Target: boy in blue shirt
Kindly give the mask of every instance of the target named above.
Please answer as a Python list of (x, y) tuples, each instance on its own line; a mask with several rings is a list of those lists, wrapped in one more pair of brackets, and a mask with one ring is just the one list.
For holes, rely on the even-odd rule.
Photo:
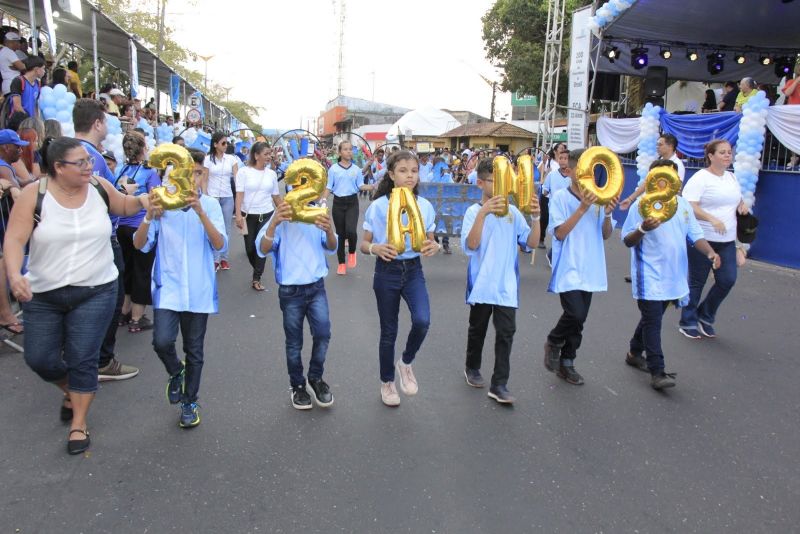
[[(258, 254), (262, 257), (272, 254), (284, 328), (287, 366), (290, 380), (292, 406), (299, 410), (312, 409), (311, 397), (305, 385), (308, 385), (316, 403), (321, 407), (330, 407), (334, 401), (328, 385), (323, 379), (324, 365), (331, 334), (328, 302), (323, 278), (329, 273), (325, 254), (336, 254), (338, 242), (329, 213), (317, 216), (314, 225), (291, 221), (292, 207), (284, 201), (276, 210), (269, 223), (260, 230), (256, 238)], [(303, 323), (307, 317), (313, 341), (307, 381), (303, 376), (302, 350), (303, 342)]]
[[(219, 312), (213, 253), (226, 249), (227, 239), (222, 211), (218, 201), (212, 197), (194, 192), (189, 194), (189, 204), (186, 208), (164, 211), (160, 206), (160, 202), (152, 192), (150, 205), (134, 236), (134, 246), (145, 253), (155, 248), (156, 256), (152, 274), (152, 303), (154, 315), (153, 346), (169, 375), (166, 393), (170, 404), (181, 403), (180, 428), (191, 428), (201, 424), (197, 401), (204, 355), (203, 350), (208, 314)], [(204, 152), (192, 151), (195, 181), (204, 175)], [(181, 361), (176, 352), (175, 343), (179, 327), (182, 334), (185, 362)]]
[(570, 186), (555, 193), (549, 201), (549, 218), (548, 231), (552, 236), (552, 273), (548, 291), (559, 294), (563, 312), (558, 322), (549, 334), (544, 346), (545, 353), (544, 360), (545, 367), (572, 385), (582, 385), (584, 381), (581, 375), (575, 370), (574, 361), (581, 343), (583, 327), (588, 315), (593, 292), (607, 291), (607, 283), (604, 241), (611, 236), (615, 224), (611, 216), (619, 198), (614, 199), (604, 207), (596, 204), (597, 196), (581, 189), (575, 170), (584, 149), (570, 151), (568, 157), (571, 180)]
[[(515, 400), (507, 388), (510, 369), (510, 356), (515, 328), (515, 315), (518, 304), (519, 271), (518, 262), (518, 246), (529, 252), (539, 241), (539, 224), (533, 224), (533, 232), (521, 212), (513, 205), (508, 205), (508, 215), (499, 217), (507, 200), (501, 196), (493, 196), (493, 162), (488, 158), (479, 163), (477, 170), (477, 185), (482, 191), (482, 201), (467, 208), (463, 221), (461, 239), (462, 248), (469, 258), (467, 281), (466, 301), (470, 308), (465, 374), (467, 385), (479, 388), (485, 386), (480, 372), (482, 351), (490, 318), (492, 314), (496, 333), (495, 344), (495, 364), (488, 396), (501, 404), (511, 404)], [(531, 199), (532, 219), (534, 223), (539, 220), (539, 207), (538, 200), (534, 194)]]
[[(631, 249), (631, 272), (633, 297), (637, 302), (641, 317), (630, 343), (630, 350), (626, 357), (626, 363), (643, 371), (649, 371), (651, 375), (651, 385), (656, 391), (675, 386), (674, 374), (665, 372), (664, 357), (661, 345), (661, 327), (663, 315), (670, 303), (678, 303), (689, 296), (687, 241), (707, 257), (715, 269), (720, 266), (720, 258), (705, 239), (691, 206), (683, 197), (677, 196), (678, 207), (674, 216), (663, 223), (652, 217), (643, 219), (639, 211), (640, 196), (631, 206), (621, 232), (623, 243)], [(650, 168), (668, 166), (678, 170), (674, 162), (667, 160), (656, 160)]]

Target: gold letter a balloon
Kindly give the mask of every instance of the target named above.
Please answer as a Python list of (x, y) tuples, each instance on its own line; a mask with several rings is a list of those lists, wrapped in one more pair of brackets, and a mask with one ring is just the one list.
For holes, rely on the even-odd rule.
[[(417, 252), (421, 251), (426, 236), (424, 224), (418, 204), (411, 189), (404, 187), (394, 187), (391, 192), (387, 217), (387, 242), (397, 250), (398, 254), (402, 254), (406, 249), (406, 233), (411, 235), (411, 249)], [(403, 224), (402, 219), (404, 213), (408, 219), (408, 224)]]

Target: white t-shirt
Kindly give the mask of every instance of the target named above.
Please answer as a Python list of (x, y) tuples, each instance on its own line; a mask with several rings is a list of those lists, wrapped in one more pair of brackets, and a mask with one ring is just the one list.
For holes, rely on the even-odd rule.
[(253, 167), (242, 167), (238, 172), (235, 180), (236, 192), (243, 192), (244, 195), (241, 206), (242, 211), (249, 214), (265, 214), (271, 212), (275, 209), (274, 203), (272, 199), (272, 195), (279, 196), (279, 191), (277, 175), (273, 170), (267, 167), (263, 170), (259, 170)]
[(688, 202), (699, 202), (699, 207), (721, 221), (725, 226), (726, 231), (722, 234), (718, 233), (709, 222), (698, 219), (706, 240), (716, 242), (730, 242), (735, 240), (737, 227), (736, 210), (742, 198), (739, 182), (731, 172), (725, 171), (722, 176), (715, 175), (706, 169), (701, 169), (694, 174), (685, 185), (682, 195)]
[(241, 161), (236, 156), (228, 154), (224, 154), (221, 158), (216, 158), (213, 162), (210, 156), (206, 156), (204, 162), (204, 166), (209, 169), (208, 182), (208, 195), (217, 198), (232, 197), (233, 193), (231, 189), (231, 180), (234, 166), (240, 166)]
[(677, 155), (677, 153), (673, 153), (669, 160), (674, 162), (677, 166), (677, 173), (682, 183), (685, 181), (685, 167), (683, 163)]
[(2, 92), (4, 96), (10, 92), (10, 86), (13, 80), (22, 73), (10, 67), (12, 64), (20, 60), (16, 53), (8, 47), (2, 47), (0, 50), (0, 76), (2, 76)]

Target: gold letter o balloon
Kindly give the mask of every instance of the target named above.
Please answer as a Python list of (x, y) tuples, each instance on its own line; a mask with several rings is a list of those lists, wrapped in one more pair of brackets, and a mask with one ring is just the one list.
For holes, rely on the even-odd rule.
[[(575, 171), (581, 188), (597, 196), (597, 204), (605, 205), (621, 194), (624, 184), (624, 173), (622, 165), (617, 155), (606, 147), (595, 146), (586, 149), (580, 158)], [(606, 184), (601, 188), (596, 184), (593, 168), (598, 165), (604, 166), (607, 176)]]

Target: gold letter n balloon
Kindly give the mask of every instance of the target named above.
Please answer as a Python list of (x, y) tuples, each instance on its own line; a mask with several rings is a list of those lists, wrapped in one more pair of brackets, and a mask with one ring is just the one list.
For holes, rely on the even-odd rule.
[[(605, 147), (595, 146), (585, 150), (579, 160), (575, 171), (582, 190), (596, 195), (597, 199), (596, 203), (600, 205), (607, 205), (622, 192), (624, 184), (624, 171), (618, 156), (612, 151)], [(606, 184), (601, 188), (596, 184), (593, 168), (598, 165), (604, 166), (607, 176)]]
[(187, 205), (186, 194), (196, 190), (194, 178), (194, 161), (186, 148), (172, 143), (168, 143), (157, 146), (151, 153), (148, 159), (149, 166), (158, 169), (165, 170), (169, 165), (173, 167), (169, 175), (169, 180), (174, 187), (172, 191), (166, 186), (160, 186), (152, 189), (152, 193), (158, 198), (162, 207), (166, 210), (172, 210), (182, 208)]
[(292, 190), (286, 194), (285, 201), (292, 206), (293, 213), (291, 219), (293, 221), (314, 224), (316, 217), (327, 214), (327, 207), (312, 207), (307, 204), (318, 199), (324, 193), (327, 183), (326, 170), (319, 162), (306, 158), (295, 160), (287, 169), (285, 175), (286, 184), (292, 186)]
[(517, 161), (518, 167), (517, 173), (507, 158), (503, 156), (495, 157), (493, 161), (493, 196), (503, 196), (506, 201), (503, 212), (497, 216), (506, 216), (508, 212), (507, 196), (511, 195), (514, 203), (522, 213), (529, 214), (531, 209), (529, 204), (534, 193), (533, 164), (530, 155), (519, 156)]
[[(417, 201), (411, 189), (404, 187), (394, 187), (390, 195), (387, 219), (387, 243), (392, 245), (400, 255), (406, 250), (406, 234), (410, 234), (412, 251), (420, 252), (426, 237), (425, 227)], [(404, 214), (409, 222), (405, 225), (402, 220)]]
[(645, 191), (639, 202), (639, 212), (644, 219), (653, 217), (662, 223), (667, 221), (675, 215), (678, 205), (677, 195), (680, 191), (682, 183), (675, 169), (669, 166), (661, 166), (651, 169), (645, 179)]

